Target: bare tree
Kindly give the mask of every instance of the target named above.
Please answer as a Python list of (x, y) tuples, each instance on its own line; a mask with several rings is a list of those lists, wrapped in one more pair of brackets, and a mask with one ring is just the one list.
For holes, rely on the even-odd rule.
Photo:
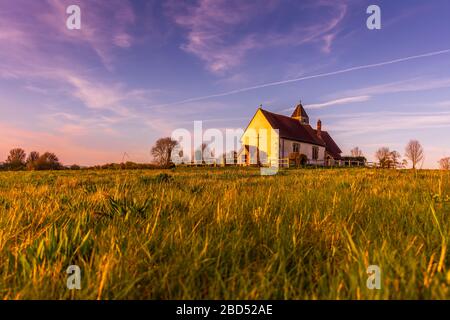
[(24, 150), (20, 148), (16, 148), (11, 150), (5, 162), (5, 165), (9, 168), (15, 170), (19, 170), (24, 168), (25, 164), (26, 154)]
[(441, 169), (444, 170), (450, 170), (450, 157), (448, 157), (440, 159), (439, 164)]
[(203, 164), (205, 163), (205, 156), (208, 150), (208, 144), (206, 143), (202, 143), (199, 150), (200, 150), (201, 154), (202, 165)]
[(354, 157), (362, 157), (363, 155), (362, 150), (358, 149), (360, 148), (356, 146), (356, 147), (351, 150), (351, 156)]
[(415, 169), (416, 169), (417, 164), (423, 160), (424, 158), (424, 152), (423, 148), (419, 142), (420, 141), (414, 140), (410, 140), (405, 149), (405, 157), (407, 157), (411, 162), (414, 170)]
[(171, 156), (174, 149), (178, 144), (178, 142), (169, 137), (164, 137), (166, 138), (161, 138), (157, 140), (155, 146), (151, 149), (151, 153), (155, 160), (159, 165), (169, 165), (171, 161)]
[(376, 151), (375, 156), (378, 161), (379, 161), (381, 167), (385, 168), (390, 166), (390, 155), (391, 153), (388, 147), (382, 147)]

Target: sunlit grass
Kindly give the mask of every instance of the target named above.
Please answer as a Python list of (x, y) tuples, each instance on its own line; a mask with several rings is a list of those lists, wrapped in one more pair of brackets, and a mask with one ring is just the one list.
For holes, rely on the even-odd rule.
[[(450, 271), (448, 263), (448, 239), (450, 235), (450, 174), (439, 171), (409, 171), (350, 169), (304, 169), (283, 171), (277, 176), (260, 176), (257, 169), (239, 168), (221, 169), (179, 168), (175, 170), (153, 171), (0, 172), (0, 297), (6, 299), (256, 299), (412, 299), (449, 298)], [(73, 264), (80, 266), (82, 273), (82, 290), (66, 289), (67, 267)], [(382, 290), (368, 290), (366, 268), (374, 263), (382, 269)]]

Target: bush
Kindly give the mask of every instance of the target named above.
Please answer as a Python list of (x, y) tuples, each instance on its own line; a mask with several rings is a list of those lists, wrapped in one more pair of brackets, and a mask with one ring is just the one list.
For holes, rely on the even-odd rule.
[(162, 173), (158, 175), (157, 175), (155, 179), (156, 179), (156, 182), (161, 183), (165, 183), (170, 182), (173, 178), (169, 175), (166, 173)]

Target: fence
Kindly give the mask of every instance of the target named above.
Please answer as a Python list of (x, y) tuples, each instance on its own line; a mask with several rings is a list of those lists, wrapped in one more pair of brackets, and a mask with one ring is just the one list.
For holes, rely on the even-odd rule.
[[(306, 164), (307, 166), (328, 167), (364, 167), (375, 168), (379, 167), (379, 164), (374, 162), (368, 162), (349, 160), (313, 160), (309, 159)], [(203, 160), (193, 160), (190, 162), (184, 163), (185, 166), (245, 166), (249, 165), (254, 166), (258, 165), (257, 161), (253, 161), (249, 164), (241, 163), (237, 163), (236, 159), (227, 159), (226, 164), (224, 164), (222, 160), (214, 159), (207, 159)], [(296, 163), (291, 159), (287, 158), (278, 158), (278, 167), (285, 168), (296, 167)], [(261, 163), (261, 165), (269, 167), (276, 166), (276, 160), (269, 160), (265, 163)]]

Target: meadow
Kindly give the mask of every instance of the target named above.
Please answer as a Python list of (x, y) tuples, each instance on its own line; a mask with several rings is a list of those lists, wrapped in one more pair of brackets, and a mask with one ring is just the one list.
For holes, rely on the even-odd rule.
[[(449, 299), (450, 272), (448, 242), (450, 235), (450, 172), (426, 170), (422, 171), (367, 169), (288, 169), (275, 176), (260, 176), (257, 168), (178, 168), (170, 170), (124, 170), (25, 172), (0, 172), (0, 298), (5, 299)], [(78, 265), (82, 271), (81, 290), (66, 289), (67, 269), (68, 265)], [(366, 285), (368, 276), (366, 270), (368, 265), (379, 265), (381, 272), (381, 290), (369, 290)]]

